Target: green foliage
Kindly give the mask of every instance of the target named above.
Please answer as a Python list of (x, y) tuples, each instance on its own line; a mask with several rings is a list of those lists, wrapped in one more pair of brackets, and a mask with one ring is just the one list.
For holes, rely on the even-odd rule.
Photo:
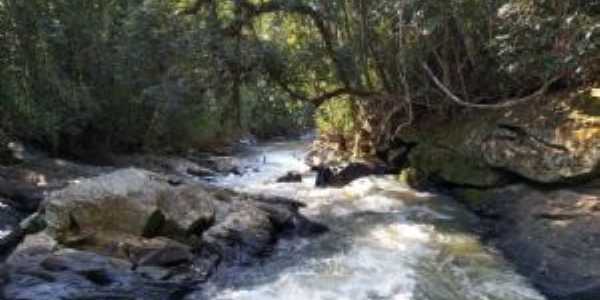
[(600, 46), (600, 27), (597, 21), (600, 14), (600, 4), (596, 1), (570, 1), (512, 0), (503, 5), (498, 11), (499, 21), (498, 33), (490, 43), (498, 57), (501, 69), (512, 77), (525, 84), (540, 78), (549, 78), (561, 72), (568, 75), (572, 81), (585, 79), (590, 76), (594, 76), (594, 70), (589, 67), (590, 59), (599, 59), (598, 50)]
[(369, 122), (374, 136), (395, 133), (400, 125), (434, 114), (451, 118), (461, 112), (423, 69), (426, 64), (449, 91), (470, 103), (493, 104), (510, 97), (528, 94), (560, 74), (562, 86), (597, 81), (600, 40), (598, 1), (501, 0), (497, 1), (459, 0), (448, 1), (430, 0), (325, 0), (232, 0), (214, 1), (154, 0), (75, 1), (57, 0), (0, 0), (0, 127), (16, 137), (64, 154), (82, 155), (87, 151), (183, 150), (230, 138), (248, 131), (264, 137), (296, 132), (312, 125), (310, 100), (321, 106), (315, 120), (321, 132), (349, 136)]
[(345, 98), (341, 98), (330, 101), (321, 106), (317, 111), (315, 116), (317, 128), (321, 134), (338, 134), (344, 136), (351, 136), (355, 129), (356, 128), (355, 121), (356, 116), (352, 100)]
[[(220, 27), (231, 18), (222, 7), (221, 21), (206, 14), (195, 18), (178, 16), (179, 3), (170, 0), (130, 1), (57, 1), (0, 1), (0, 126), (20, 138), (58, 153), (84, 157), (88, 151), (179, 151), (191, 147), (199, 147), (249, 129), (260, 131), (268, 136), (266, 129), (297, 128), (296, 124), (306, 119), (295, 112), (306, 108), (294, 102), (287, 103), (289, 98), (277, 96), (279, 103), (266, 105), (263, 94), (255, 84), (261, 78), (253, 68), (258, 47), (251, 41), (223, 37)], [(235, 85), (257, 96), (235, 103)], [(244, 121), (235, 111), (250, 111)], [(234, 52), (237, 42), (247, 53)], [(245, 122), (249, 128), (238, 128)], [(274, 89), (264, 84), (262, 89)]]
[[(298, 101), (290, 101), (276, 89), (265, 87), (258, 89), (245, 88), (244, 91), (245, 110), (244, 115), (246, 126), (252, 133), (261, 138), (266, 138), (276, 136), (285, 136), (298, 134), (306, 131), (312, 127), (312, 119), (313, 109), (305, 103)], [(266, 84), (266, 81), (259, 81), (259, 84)]]

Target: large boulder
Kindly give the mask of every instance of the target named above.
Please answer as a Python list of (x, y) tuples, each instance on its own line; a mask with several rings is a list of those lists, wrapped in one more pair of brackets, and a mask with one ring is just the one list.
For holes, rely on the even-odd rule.
[(492, 222), (490, 237), (523, 274), (552, 299), (563, 300), (596, 300), (600, 291), (600, 187), (583, 187), (575, 189), (567, 189), (543, 190), (524, 185), (517, 185), (491, 190), (462, 190), (458, 197)]
[(216, 249), (224, 262), (231, 264), (246, 264), (251, 262), (253, 258), (259, 257), (267, 253), (275, 240), (275, 235), (276, 231), (273, 223), (269, 220), (269, 216), (262, 210), (252, 205), (248, 205), (243, 208), (227, 215), (223, 221), (209, 229), (204, 235), (204, 238), (207, 243)]
[[(50, 195), (45, 204), (45, 219), (47, 223), (47, 232), (63, 245), (79, 249), (128, 260), (135, 265), (154, 260), (151, 265), (162, 264), (172, 265), (178, 262), (185, 263), (194, 260), (190, 252), (202, 252), (215, 263), (226, 262), (237, 264), (248, 263), (254, 258), (262, 256), (268, 252), (279, 233), (292, 231), (317, 233), (315, 225), (298, 213), (300, 204), (290, 200), (248, 195), (195, 182), (181, 182), (175, 185), (170, 184), (169, 178), (147, 171), (136, 169), (124, 169), (105, 175), (80, 181)], [(214, 268), (210, 264), (200, 263), (209, 268)]]
[(169, 230), (179, 233), (189, 233), (201, 227), (212, 223), (214, 216), (211, 195), (201, 188), (189, 185), (171, 186), (167, 178), (154, 173), (137, 169), (125, 169), (95, 178), (82, 180), (50, 195), (45, 204), (46, 218), (50, 232), (61, 242), (80, 237), (100, 233), (113, 232), (148, 237), (156, 236), (169, 225)]
[(460, 186), (487, 188), (505, 185), (519, 178), (544, 184), (577, 182), (593, 178), (600, 175), (600, 102), (583, 92), (578, 93), (549, 96), (523, 105), (503, 109), (468, 112), (468, 117), (463, 119), (445, 120), (425, 122), (405, 131), (402, 138), (404, 144), (414, 144), (407, 157), (407, 164), (416, 170), (414, 183), (427, 181)]
[(50, 232), (60, 241), (64, 241), (73, 235), (88, 234), (100, 231), (109, 232), (120, 232), (138, 236), (151, 235), (160, 227), (162, 220), (161, 213), (158, 206), (158, 200), (163, 192), (169, 188), (167, 181), (163, 180), (157, 175), (149, 172), (136, 169), (125, 169), (106, 175), (77, 182), (70, 185), (65, 189), (52, 193), (45, 204), (46, 218)]
[(215, 207), (214, 196), (205, 188), (195, 185), (185, 185), (183, 186), (171, 188), (167, 192), (163, 192), (158, 199), (158, 206), (165, 221), (165, 230), (169, 230), (172, 232), (160, 232), (163, 234), (167, 233), (188, 235), (193, 234), (200, 234), (209, 227), (214, 224), (216, 211)]
[(481, 149), (486, 162), (492, 167), (508, 170), (531, 180), (543, 183), (568, 182), (581, 178), (586, 179), (600, 174), (600, 100), (579, 95), (568, 103), (563, 102), (551, 103), (541, 106), (536, 106), (535, 112), (510, 114), (497, 121), (497, 126), (490, 132), (481, 145)]

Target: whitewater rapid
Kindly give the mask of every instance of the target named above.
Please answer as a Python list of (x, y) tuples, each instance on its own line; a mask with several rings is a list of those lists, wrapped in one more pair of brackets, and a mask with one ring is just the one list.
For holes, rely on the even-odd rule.
[[(306, 204), (301, 213), (329, 227), (330, 231), (317, 237), (285, 239), (277, 244), (271, 256), (255, 266), (237, 268), (219, 274), (201, 290), (185, 299), (252, 300), (286, 299), (293, 300), (343, 300), (347, 299), (398, 300), (538, 300), (544, 299), (495, 249), (482, 243), (473, 229), (479, 226), (478, 218), (447, 196), (418, 192), (399, 182), (392, 176), (369, 177), (360, 179), (343, 188), (314, 188), (314, 175), (302, 161), (308, 144), (302, 141), (275, 143), (254, 147), (252, 152), (241, 158), (252, 171), (240, 176), (233, 175), (217, 179), (216, 184), (245, 192), (282, 196), (295, 199)], [(302, 183), (277, 183), (275, 179), (289, 171), (297, 171), (305, 175)]]

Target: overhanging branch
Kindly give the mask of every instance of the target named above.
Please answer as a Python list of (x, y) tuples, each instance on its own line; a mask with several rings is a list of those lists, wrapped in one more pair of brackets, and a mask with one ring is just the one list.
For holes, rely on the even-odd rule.
[[(279, 12), (285, 12), (308, 16), (314, 23), (325, 46), (325, 50), (327, 54), (333, 62), (339, 79), (346, 87), (350, 86), (350, 80), (344, 70), (343, 63), (339, 58), (335, 50), (334, 40), (333, 36), (327, 27), (324, 16), (310, 6), (300, 3), (278, 0), (271, 1), (258, 4), (253, 4), (246, 0), (235, 0), (236, 5), (244, 9), (244, 16), (235, 20), (225, 28), (222, 29), (223, 34), (227, 36), (238, 36), (241, 28), (255, 18), (264, 14)], [(183, 14), (193, 14), (199, 12), (204, 5), (209, 4), (214, 0), (198, 0), (188, 9), (184, 10)]]
[(433, 72), (426, 63), (422, 63), (422, 66), (426, 72), (436, 85), (449, 99), (458, 104), (462, 106), (474, 108), (487, 109), (493, 109), (506, 108), (521, 104), (532, 100), (544, 95), (550, 87), (553, 84), (563, 77), (559, 76), (554, 77), (548, 81), (538, 90), (532, 94), (524, 97), (508, 99), (497, 104), (479, 104), (467, 102), (463, 100), (455, 94), (447, 87), (443, 84), (439, 78), (435, 76)]
[(286, 83), (276, 79), (277, 82), (281, 88), (293, 98), (303, 101), (311, 103), (317, 107), (321, 106), (324, 103), (330, 99), (346, 95), (361, 97), (371, 97), (377, 95), (377, 93), (361, 90), (343, 87), (324, 93), (318, 96), (313, 97), (309, 97), (299, 92), (295, 91), (291, 88)]

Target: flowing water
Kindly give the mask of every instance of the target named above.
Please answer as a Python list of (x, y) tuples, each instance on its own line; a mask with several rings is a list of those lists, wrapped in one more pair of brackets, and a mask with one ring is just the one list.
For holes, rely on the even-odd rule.
[[(317, 237), (285, 240), (278, 243), (271, 256), (257, 266), (232, 270), (218, 275), (198, 294), (190, 295), (189, 299), (205, 298), (219, 300), (308, 299), (337, 300), (347, 299), (442, 300), (539, 300), (544, 298), (528, 284), (496, 250), (482, 244), (472, 229), (478, 226), (478, 219), (448, 197), (414, 191), (390, 177), (369, 177), (358, 180), (343, 188), (329, 188), (319, 189), (314, 187), (314, 176), (302, 162), (306, 147), (304, 142), (285, 142), (257, 147), (242, 160), (257, 170), (242, 176), (231, 176), (217, 180), (218, 184), (246, 192), (286, 196), (303, 202), (308, 206), (301, 211), (312, 219), (328, 226), (330, 231)], [(291, 170), (306, 173), (303, 183), (275, 183), (275, 178)]]

